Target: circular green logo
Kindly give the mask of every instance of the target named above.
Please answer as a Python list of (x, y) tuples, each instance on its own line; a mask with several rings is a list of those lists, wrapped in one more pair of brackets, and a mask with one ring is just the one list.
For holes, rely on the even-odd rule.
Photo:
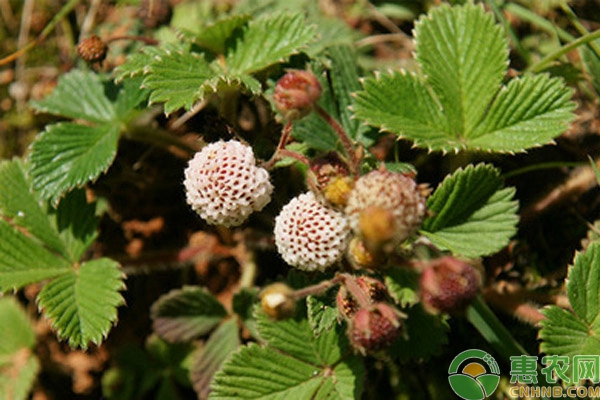
[(498, 365), (494, 358), (489, 354), (481, 350), (471, 349), (458, 354), (453, 360), (448, 370), (450, 386), (457, 395), (466, 400), (481, 400), (491, 395), (496, 389), (499, 383), (500, 377), (500, 373)]

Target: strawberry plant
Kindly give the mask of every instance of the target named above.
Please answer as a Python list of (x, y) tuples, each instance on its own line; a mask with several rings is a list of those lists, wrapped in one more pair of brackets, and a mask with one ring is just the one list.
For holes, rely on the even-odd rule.
[[(83, 3), (73, 0), (66, 3), (29, 44), (0, 59), (0, 66), (15, 63), (16, 80), (3, 107), (26, 115), (32, 132), (24, 152), (15, 151), (0, 163), (0, 293), (1, 336), (0, 393), (4, 398), (26, 399), (30, 392), (67, 397), (56, 375), (70, 375), (70, 395), (112, 399), (183, 398), (448, 398), (456, 388), (448, 386), (448, 366), (467, 348), (495, 357), (493, 375), (501, 371), (497, 399), (509, 395), (515, 357), (541, 357), (527, 373), (539, 375), (539, 384), (570, 385), (599, 383), (582, 369), (565, 369), (559, 382), (551, 373), (551, 361), (598, 355), (598, 255), (596, 142), (587, 138), (597, 120), (589, 106), (598, 100), (598, 33), (590, 33), (565, 1), (559, 7), (572, 26), (548, 27), (554, 15), (510, 2), (417, 2), (332, 4), (329, 10), (319, 2), (250, 1), (214, 2), (151, 0)], [(51, 40), (53, 29), (70, 37), (69, 58), (45, 89), (20, 98), (24, 57), (63, 42)], [(575, 172), (562, 185), (558, 179), (573, 166)], [(26, 19), (32, 1), (19, 10)], [(578, 60), (563, 57), (578, 51)]]

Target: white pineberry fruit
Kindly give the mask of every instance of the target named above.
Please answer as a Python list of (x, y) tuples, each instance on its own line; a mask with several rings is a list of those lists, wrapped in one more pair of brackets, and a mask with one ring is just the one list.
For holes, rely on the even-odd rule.
[(345, 211), (352, 229), (357, 234), (372, 240), (384, 239), (397, 244), (407, 239), (418, 230), (426, 213), (424, 192), (412, 177), (405, 174), (391, 172), (386, 170), (374, 170), (364, 175), (357, 180), (352, 191), (350, 192)]
[(193, 157), (185, 171), (184, 185), (188, 204), (209, 224), (229, 227), (240, 226), (253, 212), (262, 210), (270, 201), (273, 187), (269, 180), (269, 173), (263, 168), (257, 167), (252, 148), (237, 141), (232, 140), (212, 143), (206, 146)]
[(308, 271), (319, 270), (323, 271), (328, 267), (339, 261), (342, 257), (349, 241), (350, 231), (347, 220), (343, 214), (320, 203), (312, 192), (299, 195), (284, 206), (275, 221), (275, 238), (277, 249), (284, 260), (289, 264), (299, 269)]

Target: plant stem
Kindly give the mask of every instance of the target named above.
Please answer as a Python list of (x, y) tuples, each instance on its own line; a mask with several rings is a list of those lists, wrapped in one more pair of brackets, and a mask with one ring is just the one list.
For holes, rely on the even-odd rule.
[(545, 69), (547, 65), (559, 58), (565, 55), (578, 47), (591, 42), (595, 40), (600, 38), (600, 30), (597, 30), (581, 37), (562, 47), (556, 51), (550, 54), (535, 64), (528, 67), (526, 71), (536, 73), (541, 71)]
[(568, 33), (568, 32), (526, 8), (515, 3), (509, 3), (504, 6), (505, 11), (512, 13), (521, 19), (546, 31), (557, 36), (562, 40), (568, 42), (575, 40), (575, 37)]
[[(568, 4), (562, 0), (561, 5), (562, 10), (566, 13), (568, 18), (577, 30), (582, 36), (590, 33), (581, 23), (576, 15)], [(590, 42), (588, 45), (592, 50), (596, 56), (600, 58), (600, 49), (594, 42)]]
[(357, 156), (354, 144), (343, 128), (327, 111), (317, 104), (315, 107), (315, 111), (332, 127), (337, 134), (343, 146), (345, 151), (350, 159), (350, 164), (351, 172), (356, 176), (358, 176), (360, 172), (360, 161)]
[(503, 25), (505, 30), (509, 36), (519, 54), (521, 55), (527, 64), (529, 64), (531, 60), (531, 54), (524, 48), (516, 34), (509, 23), (504, 16), (501, 10), (496, 3), (495, 0), (486, 0), (485, 2), (487, 3), (494, 13), (496, 17)]
[(320, 282), (317, 284), (305, 287), (294, 292), (294, 296), (296, 299), (300, 299), (310, 295), (319, 295), (324, 293), (331, 288), (343, 281), (345, 279), (340, 275), (336, 275), (334, 278)]
[(154, 45), (154, 46), (159, 44), (159, 41), (155, 39), (143, 36), (142, 36), (121, 35), (123, 36), (116, 36), (105, 40), (105, 43), (108, 44), (115, 41), (122, 40), (140, 41), (147, 45)]
[(13, 61), (21, 56), (26, 53), (38, 44), (41, 43), (54, 28), (68, 13), (72, 11), (79, 2), (79, 0), (71, 0), (66, 4), (62, 8), (54, 17), (43, 30), (37, 38), (18, 50), (11, 54), (1, 59), (0, 60), (0, 66), (7, 64)]

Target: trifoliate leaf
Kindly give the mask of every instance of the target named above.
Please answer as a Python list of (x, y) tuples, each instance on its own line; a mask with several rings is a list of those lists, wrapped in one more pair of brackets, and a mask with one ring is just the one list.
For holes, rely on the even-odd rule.
[(323, 332), (316, 338), (307, 320), (301, 317), (275, 322), (259, 312), (257, 316), (261, 336), (268, 344), (264, 347), (254, 344), (244, 347), (230, 358), (214, 377), (210, 399), (265, 399), (310, 398), (351, 399), (361, 397), (364, 370), (360, 359), (347, 351), (347, 342), (341, 341), (344, 337), (339, 327)]
[(151, 309), (151, 315), (154, 331), (167, 341), (187, 341), (206, 334), (211, 330), (226, 316), (227, 312), (219, 301), (204, 289), (200, 287), (187, 286), (180, 289), (173, 290), (154, 303)]
[(55, 205), (64, 193), (89, 181), (94, 180), (110, 166), (116, 154), (119, 131), (119, 126), (112, 124), (101, 125), (94, 127), (70, 123), (61, 123), (48, 126), (44, 132), (39, 135), (32, 145), (29, 160), (29, 173), (32, 178), (33, 189), (39, 191), (41, 198), (49, 200)]
[(36, 340), (35, 331), (24, 310), (13, 297), (0, 298), (0, 333), (0, 371), (0, 399), (23, 400), (27, 399), (39, 369), (39, 362), (33, 351)]
[(239, 330), (238, 323), (236, 318), (231, 318), (219, 326), (211, 335), (200, 352), (195, 357), (191, 371), (191, 379), (193, 387), (198, 394), (200, 398), (206, 398), (210, 390), (209, 386), (214, 374), (219, 370), (222, 364), (240, 345)]
[(516, 232), (517, 216), (517, 202), (513, 200), (514, 189), (510, 188), (501, 189), (502, 181), (497, 170), (490, 165), (481, 164), (457, 170), (453, 175), (446, 178), (427, 201), (427, 207), (432, 215), (424, 221), (421, 232), (431, 240), (438, 247), (466, 257), (477, 257), (491, 254), (503, 248)]
[(0, 293), (13, 289), (18, 289), (28, 284), (55, 277), (70, 271), (71, 267), (65, 259), (58, 257), (54, 254), (40, 245), (33, 239), (27, 236), (17, 229), (11, 226), (4, 219), (0, 218), (0, 259)]
[(26, 228), (28, 232), (50, 248), (68, 258), (68, 255), (65, 246), (54, 227), (51, 224), (45, 212), (40, 205), (39, 197), (34, 193), (30, 191), (30, 184), (26, 176), (25, 169), (23, 163), (16, 159), (12, 161), (6, 161), (0, 162), (0, 215), (10, 219), (16, 225)]
[(97, 228), (99, 221), (95, 214), (96, 209), (96, 205), (87, 201), (85, 190), (79, 189), (67, 194), (60, 202), (56, 210), (51, 210), (51, 214), (55, 221), (56, 230), (58, 231), (62, 240), (66, 247), (69, 256), (69, 260), (73, 263), (78, 262), (81, 258), (83, 254), (97, 237)]
[(510, 82), (506, 88), (501, 85), (508, 65), (507, 43), (499, 26), (494, 23), (492, 14), (487, 14), (481, 6), (468, 3), (462, 6), (451, 7), (446, 5), (434, 8), (430, 14), (419, 21), (415, 26), (416, 58), (425, 77), (419, 78), (410, 74), (396, 72), (365, 80), (363, 91), (358, 92), (354, 104), (356, 116), (373, 125), (413, 141), (418, 146), (433, 150), (456, 151), (461, 149), (503, 152), (516, 152), (549, 143), (566, 129), (573, 116), (574, 103), (570, 102), (572, 91), (566, 87), (562, 80), (544, 75), (534, 77), (528, 76)]
[(307, 23), (301, 13), (294, 14), (278, 13), (263, 16), (251, 21), (243, 30), (235, 46), (228, 51), (226, 59), (226, 68), (229, 73), (238, 74), (250, 74), (261, 70), (269, 66), (285, 60), (290, 56), (299, 52), (302, 48), (315, 39), (315, 28)]
[(600, 242), (592, 242), (584, 253), (578, 253), (575, 258), (574, 265), (568, 269), (567, 294), (574, 311), (572, 312), (551, 305), (542, 311), (547, 319), (540, 321), (542, 328), (539, 333), (541, 340), (540, 351), (547, 354), (568, 356), (600, 354), (600, 293), (598, 289), (600, 285)]
[(150, 97), (150, 103), (164, 102), (165, 113), (168, 114), (182, 107), (190, 109), (194, 103), (204, 97), (207, 90), (205, 83), (216, 75), (209, 63), (200, 55), (184, 50), (174, 51), (166, 50), (155, 58), (148, 67), (148, 74), (144, 81), (144, 85), (152, 90)]
[(235, 31), (248, 23), (252, 16), (236, 14), (234, 15), (228, 16), (200, 29), (199, 33), (194, 37), (194, 43), (211, 51), (217, 54), (224, 54), (226, 50), (227, 42)]
[(106, 258), (102, 258), (83, 263), (76, 269), (72, 269), (45, 285), (37, 299), (40, 308), (44, 310), (52, 325), (57, 331), (59, 338), (68, 340), (70, 346), (86, 349), (90, 342), (97, 344), (101, 342), (117, 319), (117, 309), (124, 301), (119, 291), (124, 289), (123, 276), (117, 262)]
[(83, 119), (88, 121), (100, 123), (111, 121), (115, 118), (115, 111), (112, 105), (104, 93), (104, 86), (99, 76), (95, 73), (78, 70), (74, 70), (61, 76), (57, 85), (50, 95), (39, 101), (34, 101), (30, 103), (37, 111), (44, 112), (76, 119)]

